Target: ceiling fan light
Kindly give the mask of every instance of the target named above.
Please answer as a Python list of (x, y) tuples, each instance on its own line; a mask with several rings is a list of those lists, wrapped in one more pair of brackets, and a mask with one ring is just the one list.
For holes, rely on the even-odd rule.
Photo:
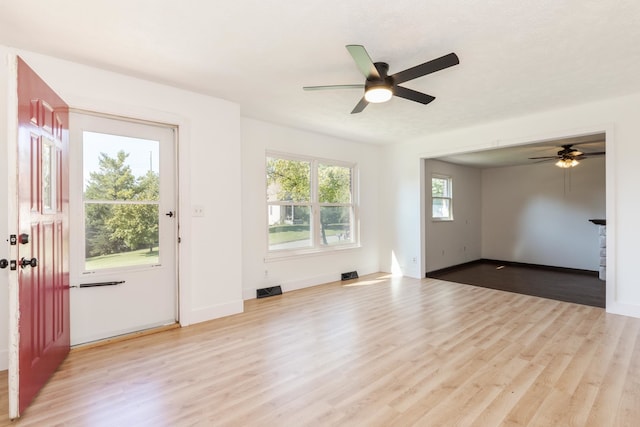
[(381, 103), (386, 102), (390, 100), (393, 94), (390, 88), (385, 86), (375, 86), (377, 87), (372, 87), (366, 90), (365, 95), (364, 94), (366, 100), (371, 103)]
[(561, 159), (556, 162), (555, 165), (561, 168), (569, 168), (577, 166), (580, 162), (575, 159), (572, 159), (569, 158), (565, 159)]

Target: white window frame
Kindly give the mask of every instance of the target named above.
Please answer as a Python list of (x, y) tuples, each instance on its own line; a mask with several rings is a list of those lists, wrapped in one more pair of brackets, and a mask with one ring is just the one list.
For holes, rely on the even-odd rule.
[[(267, 151), (265, 157), (265, 164), (264, 179), (266, 196), (268, 185), (266, 175), (267, 158), (276, 158), (295, 161), (310, 162), (310, 202), (277, 201), (269, 202), (265, 196), (265, 216), (265, 246), (266, 255), (265, 260), (276, 258), (276, 259), (332, 252), (360, 247), (358, 178), (359, 174), (357, 163), (347, 162), (338, 160), (292, 154), (273, 151)], [(269, 212), (271, 207), (279, 205), (310, 206), (311, 215), (310, 230), (311, 245), (303, 248), (279, 249), (269, 249)], [(351, 168), (351, 203), (320, 203), (318, 199), (318, 164)], [(320, 208), (340, 206), (351, 207), (351, 226), (352, 242), (334, 245), (323, 245), (321, 235)]]
[[(453, 210), (453, 179), (451, 176), (442, 174), (432, 174), (431, 179), (430, 185), (431, 189), (431, 212), (432, 220), (437, 222), (444, 221), (453, 221), (454, 217)], [(435, 200), (447, 200), (449, 205), (449, 215), (447, 216), (437, 217), (433, 215), (433, 209)], [(447, 181), (447, 185), (448, 193), (442, 196), (433, 196), (433, 181), (434, 179)]]

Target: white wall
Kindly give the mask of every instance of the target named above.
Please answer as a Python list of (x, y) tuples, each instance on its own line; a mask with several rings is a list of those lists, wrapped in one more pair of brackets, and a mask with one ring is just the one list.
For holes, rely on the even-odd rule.
[[(607, 140), (606, 173), (607, 247), (607, 311), (640, 317), (640, 287), (636, 268), (640, 227), (640, 200), (637, 187), (640, 180), (640, 171), (636, 164), (640, 154), (640, 121), (638, 117), (639, 93), (628, 96), (579, 105), (427, 136), (403, 143), (384, 147), (383, 157), (387, 160), (381, 182), (381, 202), (392, 209), (382, 219), (390, 228), (382, 235), (381, 264), (384, 271), (391, 271), (395, 268), (391, 261), (392, 254), (403, 259), (425, 252), (418, 231), (423, 223), (421, 216), (420, 159), (478, 150), (552, 140), (557, 138), (605, 132)], [(413, 277), (420, 277), (425, 273), (417, 268), (405, 268), (401, 273)]]
[[(7, 143), (8, 124), (6, 114), (9, 96), (6, 92), (8, 76), (7, 58), (17, 53), (72, 107), (174, 124), (179, 125), (180, 201), (179, 211), (182, 241), (180, 248), (181, 263), (180, 268), (182, 297), (180, 304), (182, 324), (189, 324), (242, 311), (241, 250), (242, 232), (239, 207), (241, 203), (240, 112), (238, 105), (230, 102), (33, 53), (0, 46), (0, 154), (15, 149), (13, 142)], [(4, 367), (7, 338), (7, 299), (6, 292), (7, 270), (0, 270), (0, 368)], [(9, 169), (4, 155), (0, 155), (0, 187), (4, 191)], [(0, 238), (4, 241), (10, 230), (4, 207), (0, 212)], [(206, 215), (201, 218), (191, 218), (191, 205), (203, 206)], [(6, 254), (6, 245), (1, 244), (0, 257)], [(8, 196), (2, 193), (3, 205)]]
[[(242, 251), (243, 267), (242, 271), (244, 299), (255, 298), (257, 289), (280, 284), (284, 291), (340, 280), (340, 273), (355, 270), (361, 275), (379, 271), (378, 246), (379, 209), (378, 184), (380, 165), (380, 147), (358, 143), (271, 124), (253, 119), (242, 118), (242, 220), (243, 236)], [(357, 163), (359, 172), (359, 203), (361, 247), (328, 254), (309, 255), (293, 258), (267, 260), (265, 158), (266, 150)]]
[(587, 220), (595, 218), (605, 218), (605, 157), (586, 159), (575, 168), (561, 169), (548, 162), (522, 166), (486, 169), (482, 171), (482, 258), (564, 267), (597, 271), (599, 267), (599, 240), (598, 227)]
[[(436, 160), (425, 160), (424, 185), (424, 199), (426, 259), (426, 272), (429, 272), (479, 259), (481, 255), (481, 215), (482, 209), (481, 188), (481, 170), (479, 169)], [(431, 216), (431, 178), (432, 174), (446, 175), (452, 178), (453, 204), (453, 221), (432, 221)]]

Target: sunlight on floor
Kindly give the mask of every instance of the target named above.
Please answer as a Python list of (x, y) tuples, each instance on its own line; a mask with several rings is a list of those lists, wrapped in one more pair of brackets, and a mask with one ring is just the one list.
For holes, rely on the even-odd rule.
[(391, 274), (384, 274), (386, 275), (378, 276), (374, 279), (366, 280), (358, 280), (357, 282), (349, 283), (342, 286), (346, 287), (367, 286), (369, 286), (379, 284), (385, 282), (386, 282), (393, 277)]

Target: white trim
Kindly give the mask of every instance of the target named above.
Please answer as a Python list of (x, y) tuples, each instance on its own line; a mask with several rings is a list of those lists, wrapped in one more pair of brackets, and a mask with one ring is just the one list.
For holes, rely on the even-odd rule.
[[(607, 313), (633, 317), (640, 318), (640, 306), (615, 302), (611, 303), (607, 301), (607, 305), (606, 309)], [(609, 286), (607, 286), (607, 294), (609, 291)]]
[(195, 309), (191, 311), (190, 315), (191, 324), (195, 324), (231, 315), (242, 313), (244, 310), (244, 305), (243, 300), (237, 300), (231, 302)]
[[(17, 54), (11, 50), (7, 59), (8, 68), (7, 139), (7, 162), (8, 180), (7, 203), (8, 231), (17, 230), (18, 219), (17, 190), (18, 185), (17, 180), (18, 103), (17, 88)], [(8, 363), (9, 375), (8, 380), (9, 418), (14, 419), (19, 416), (19, 404), (18, 400), (19, 386), (18, 365), (19, 359), (19, 332), (18, 328), (19, 314), (19, 300), (17, 274), (9, 274), (8, 282), (9, 290), (8, 306), (9, 316), (9, 334)], [(9, 259), (17, 259), (17, 249), (14, 245), (9, 248)]]
[(275, 251), (271, 251), (264, 257), (263, 262), (267, 263), (301, 258), (322, 255), (335, 255), (336, 252), (350, 250), (359, 249), (363, 246), (359, 244), (347, 244), (331, 246), (326, 249), (307, 248), (294, 250), (294, 249)]
[(617, 293), (617, 254), (616, 247), (617, 225), (617, 216), (616, 212), (617, 200), (617, 187), (615, 169), (616, 159), (617, 153), (615, 129), (613, 125), (604, 127), (606, 152), (605, 159), (606, 201), (606, 252), (606, 312), (631, 316), (640, 318), (640, 307), (617, 303), (618, 296)]

